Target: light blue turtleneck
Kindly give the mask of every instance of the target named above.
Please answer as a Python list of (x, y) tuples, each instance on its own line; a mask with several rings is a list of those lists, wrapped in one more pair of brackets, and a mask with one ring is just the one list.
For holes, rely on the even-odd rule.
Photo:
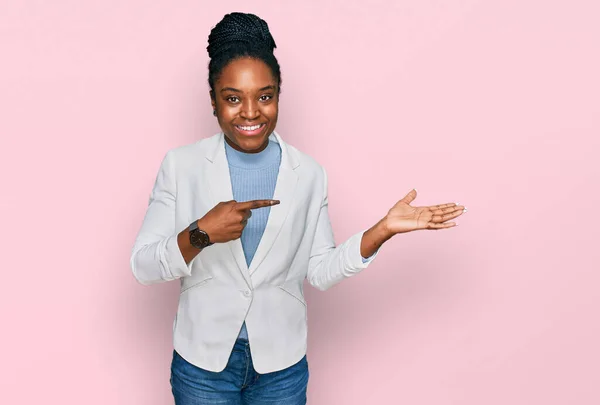
[[(234, 200), (240, 202), (258, 199), (273, 199), (275, 187), (281, 161), (281, 149), (278, 143), (270, 140), (266, 148), (258, 153), (246, 153), (235, 150), (225, 141), (225, 149), (228, 162)], [(251, 263), (266, 226), (271, 206), (252, 210), (252, 215), (248, 220), (240, 238), (245, 256), (247, 265)], [(244, 321), (238, 337), (248, 339), (245, 322)], [(368, 260), (363, 257), (363, 263)]]
[[(256, 153), (246, 153), (235, 150), (225, 141), (225, 148), (229, 167), (233, 196), (234, 200), (239, 202), (260, 199), (273, 199), (281, 158), (281, 150), (279, 144), (271, 140), (263, 151)], [(248, 220), (240, 238), (247, 263), (249, 267), (264, 232), (271, 206), (252, 210), (252, 215)], [(245, 321), (238, 337), (247, 339)]]

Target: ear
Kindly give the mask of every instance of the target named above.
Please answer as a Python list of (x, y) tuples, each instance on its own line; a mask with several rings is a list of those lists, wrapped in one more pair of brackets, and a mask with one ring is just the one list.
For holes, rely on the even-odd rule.
[(216, 101), (214, 93), (211, 89), (209, 92), (210, 100), (211, 98), (211, 103), (213, 110), (216, 110)]

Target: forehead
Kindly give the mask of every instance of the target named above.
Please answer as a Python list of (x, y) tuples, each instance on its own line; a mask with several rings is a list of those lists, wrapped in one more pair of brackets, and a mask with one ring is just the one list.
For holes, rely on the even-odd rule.
[(234, 60), (228, 63), (222, 71), (216, 83), (217, 87), (231, 87), (242, 90), (249, 91), (267, 86), (276, 84), (271, 70), (267, 64), (260, 60), (246, 57)]

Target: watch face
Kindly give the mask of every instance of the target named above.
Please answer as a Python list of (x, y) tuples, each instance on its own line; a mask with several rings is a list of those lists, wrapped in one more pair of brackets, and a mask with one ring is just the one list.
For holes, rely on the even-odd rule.
[(190, 232), (190, 241), (191, 245), (199, 249), (201, 249), (209, 245), (209, 238), (207, 234), (199, 229), (195, 229)]

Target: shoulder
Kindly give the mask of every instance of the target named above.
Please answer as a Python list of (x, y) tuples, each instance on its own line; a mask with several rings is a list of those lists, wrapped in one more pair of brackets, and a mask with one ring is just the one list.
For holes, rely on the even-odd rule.
[(295, 161), (298, 166), (296, 170), (300, 170), (301, 174), (316, 176), (320, 178), (326, 175), (325, 167), (312, 156), (287, 143), (285, 144), (291, 159)]
[(298, 167), (304, 171), (315, 172), (320, 172), (324, 171), (324, 167), (314, 158), (310, 155), (300, 150), (294, 146), (286, 142), (285, 143), (285, 147), (286, 147), (293, 165), (294, 161)]
[(178, 161), (194, 160), (201, 156), (205, 156), (214, 149), (218, 141), (219, 134), (201, 139), (195, 142), (175, 147), (169, 150), (166, 155), (172, 159)]
[(318, 190), (326, 190), (327, 186), (327, 173), (325, 167), (312, 156), (287, 143), (284, 143), (290, 156), (290, 160), (294, 161), (297, 166), (295, 170), (303, 181), (312, 188)]
[(218, 134), (202, 139), (195, 142), (174, 147), (167, 151), (163, 158), (162, 165), (168, 167), (172, 170), (186, 170), (192, 167), (197, 167), (198, 163), (202, 162), (202, 158), (210, 155), (214, 150), (218, 143)]

